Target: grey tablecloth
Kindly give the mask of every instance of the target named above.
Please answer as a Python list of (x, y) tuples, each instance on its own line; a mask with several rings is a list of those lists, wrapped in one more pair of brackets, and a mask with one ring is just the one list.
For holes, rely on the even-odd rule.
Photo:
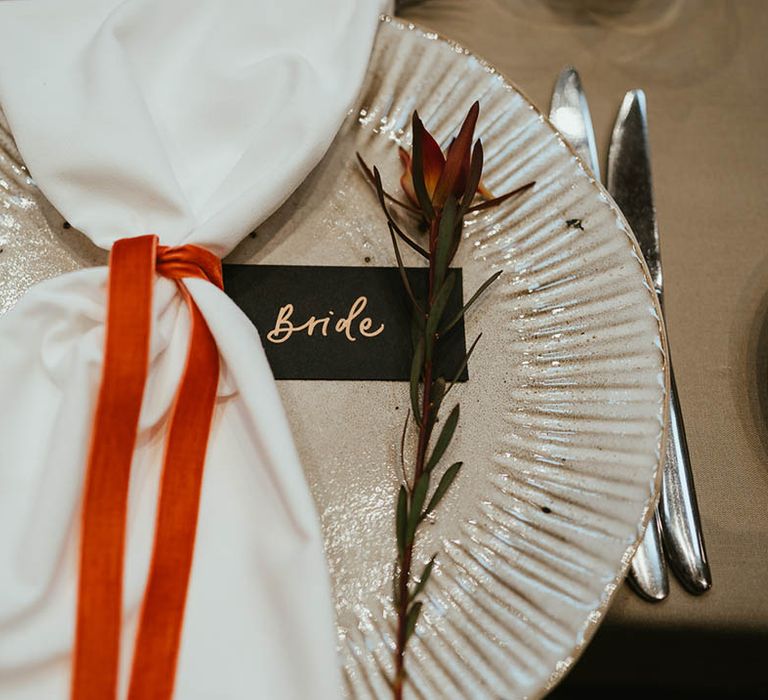
[(647, 91), (656, 195), (666, 280), (667, 321), (715, 587), (702, 598), (690, 597), (675, 585), (668, 600), (655, 606), (640, 601), (628, 589), (620, 592), (599, 635), (559, 692), (564, 695), (588, 687), (592, 692), (629, 686), (668, 690), (674, 685), (693, 692), (768, 696), (763, 658), (768, 649), (768, 282), (768, 10), (767, 0), (427, 0), (401, 8), (401, 15), (460, 42), (496, 65), (542, 108), (547, 108), (555, 76), (566, 63), (578, 67), (589, 97), (599, 145), (604, 154), (619, 102), (627, 88), (642, 87)]

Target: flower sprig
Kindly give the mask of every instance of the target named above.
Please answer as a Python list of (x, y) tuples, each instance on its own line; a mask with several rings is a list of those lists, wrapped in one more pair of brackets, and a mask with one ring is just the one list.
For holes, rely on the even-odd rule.
[[(445, 153), (424, 126), (416, 111), (412, 118), (412, 153), (400, 148), (403, 173), (400, 183), (407, 198), (405, 202), (385, 191), (378, 168), (370, 169), (358, 153), (358, 159), (363, 171), (374, 187), (388, 226), (402, 282), (412, 305), (413, 350), (410, 377), (410, 406), (403, 429), (401, 441), (402, 482), (397, 497), (395, 523), (397, 557), (393, 577), (393, 598), (398, 620), (395, 656), (395, 673), (390, 682), (395, 700), (401, 700), (406, 676), (406, 649), (418, 622), (423, 605), (419, 599), (433, 572), (437, 555), (432, 556), (416, 577), (413, 571), (414, 546), (420, 526), (428, 515), (434, 512), (459, 475), (463, 462), (457, 461), (442, 470), (440, 463), (453, 438), (460, 419), (460, 405), (455, 403), (433, 442), (433, 436), (441, 408), (448, 394), (464, 371), (481, 335), (474, 340), (454, 376), (449, 381), (435, 370), (443, 340), (501, 273), (497, 272), (484, 282), (456, 314), (447, 315), (448, 303), (457, 282), (457, 272), (450, 268), (461, 243), (465, 217), (470, 213), (497, 206), (531, 188), (534, 182), (494, 198), (482, 183), (484, 154), (481, 139), (473, 140), (480, 104), (475, 101)], [(428, 285), (425, 299), (417, 297), (409, 283), (400, 248), (402, 242), (426, 260), (428, 267)], [(404, 456), (409, 423), (412, 418), (418, 429), (412, 473), (408, 473)], [(406, 233), (391, 212), (390, 203), (414, 218), (417, 235)]]

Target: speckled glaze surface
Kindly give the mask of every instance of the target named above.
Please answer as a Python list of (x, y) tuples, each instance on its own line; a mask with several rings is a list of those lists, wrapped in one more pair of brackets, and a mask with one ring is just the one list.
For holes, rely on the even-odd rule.
[[(475, 98), (482, 103), (478, 129), (486, 151), (486, 185), (498, 193), (535, 179), (537, 186), (518, 201), (469, 220), (457, 263), (464, 268), (466, 294), (499, 268), (505, 272), (467, 320), (468, 337), (484, 332), (470, 366), (471, 380), (454, 391), (462, 406), (462, 420), (446, 460), (463, 459), (466, 467), (417, 545), (417, 560), (424, 562), (437, 551), (438, 563), (425, 593), (425, 607), (410, 649), (408, 698), (540, 698), (565, 673), (593, 633), (624, 573), (656, 498), (663, 427), (665, 380), (663, 340), (658, 310), (635, 241), (619, 212), (547, 121), (499, 73), (462, 48), (412, 26), (385, 17), (377, 39), (365, 87), (326, 158), (284, 206), (232, 253), (229, 261), (272, 264), (395, 265), (388, 234), (372, 193), (354, 163), (355, 150), (380, 168), (389, 189), (397, 189), (399, 170), (396, 145), (408, 142), (410, 113), (417, 107), (429, 128), (445, 143)], [(407, 405), (407, 385), (399, 382), (279, 382), (279, 386), (322, 522), (335, 596), (341, 661), (349, 698), (387, 698), (395, 619), (390, 596), (394, 543), (394, 503), (398, 482), (398, 442)], [(4, 126), (0, 125), (0, 312), (7, 310), (32, 283), (86, 265), (103, 264), (107, 257), (64, 223), (33, 185)]]

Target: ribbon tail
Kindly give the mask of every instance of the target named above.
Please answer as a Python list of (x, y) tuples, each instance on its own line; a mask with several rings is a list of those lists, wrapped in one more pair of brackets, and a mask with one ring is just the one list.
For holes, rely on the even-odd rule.
[(191, 337), (185, 368), (171, 414), (163, 471), (152, 562), (138, 633), (132, 670), (129, 700), (171, 700), (183, 623), (185, 602), (192, 562), (204, 465), (219, 376), (219, 357), (216, 344), (200, 311), (181, 280), (177, 283), (191, 315)]
[(104, 363), (92, 434), (83, 503), (78, 602), (72, 688), (72, 697), (78, 700), (104, 700), (116, 696), (119, 661), (123, 568), (129, 477), (148, 366), (151, 320), (152, 293), (155, 271), (156, 239), (153, 235), (116, 242), (111, 254)]

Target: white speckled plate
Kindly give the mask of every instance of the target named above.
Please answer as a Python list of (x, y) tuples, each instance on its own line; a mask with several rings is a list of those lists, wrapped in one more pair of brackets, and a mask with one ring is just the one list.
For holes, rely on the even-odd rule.
[[(665, 367), (659, 314), (636, 243), (613, 203), (541, 114), (494, 69), (454, 44), (388, 18), (382, 24), (362, 95), (324, 161), (287, 203), (231, 256), (231, 261), (276, 264), (395, 265), (388, 236), (373, 195), (353, 162), (356, 149), (380, 168), (391, 189), (400, 177), (396, 145), (408, 140), (408, 117), (415, 107), (440, 139), (447, 140), (474, 99), (482, 101), (479, 129), (487, 155), (486, 183), (498, 193), (535, 179), (536, 187), (518, 202), (469, 220), (460, 259), (469, 291), (499, 267), (505, 272), (466, 324), (468, 337), (484, 332), (471, 366), (471, 380), (454, 392), (462, 405), (462, 422), (447, 459), (462, 458), (466, 467), (416, 548), (419, 562), (439, 551), (439, 563), (426, 590), (424, 611), (410, 650), (408, 698), (538, 698), (566, 672), (595, 629), (624, 573), (656, 498), (665, 388)], [(340, 651), (350, 698), (390, 697), (384, 676), (391, 671), (394, 619), (390, 598), (399, 435), (407, 403), (407, 384), (372, 382), (280, 382), (280, 387), (322, 520), (335, 595)], [(0, 131), (0, 312), (10, 307), (31, 283), (84, 265), (104, 263), (105, 256), (64, 224), (29, 180), (10, 139)]]

